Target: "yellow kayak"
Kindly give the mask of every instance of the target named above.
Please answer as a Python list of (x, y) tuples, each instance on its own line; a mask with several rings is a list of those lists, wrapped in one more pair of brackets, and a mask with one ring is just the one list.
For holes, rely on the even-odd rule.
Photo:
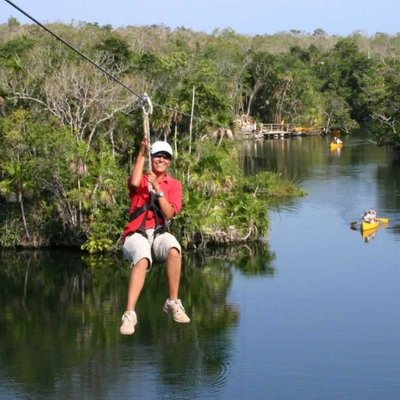
[(368, 222), (362, 221), (361, 224), (360, 228), (362, 232), (364, 232), (370, 230), (375, 229), (381, 225), (382, 224), (386, 224), (390, 221), (389, 220), (388, 218), (377, 218), (377, 220), (373, 222)]
[(370, 230), (375, 229), (379, 226), (380, 222), (379, 221), (373, 222), (363, 222), (365, 221), (361, 222), (361, 231), (364, 232)]
[(330, 150), (341, 149), (343, 147), (343, 143), (330, 143)]

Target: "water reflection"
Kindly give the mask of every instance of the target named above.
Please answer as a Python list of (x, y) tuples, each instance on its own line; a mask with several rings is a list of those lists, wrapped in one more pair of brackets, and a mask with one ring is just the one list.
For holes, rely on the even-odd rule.
[(204, 269), (210, 261), (219, 264), (223, 263), (227, 266), (236, 268), (238, 270), (243, 274), (249, 276), (273, 276), (275, 271), (271, 264), (275, 258), (275, 255), (269, 248), (268, 242), (257, 243), (241, 244), (234, 247), (217, 247), (204, 249), (190, 255), (188, 255), (187, 264), (191, 267)]
[(391, 155), (389, 162), (385, 165), (380, 165), (377, 170), (376, 175), (376, 179), (378, 183), (378, 190), (381, 194), (381, 203), (390, 216), (392, 215), (388, 229), (392, 231), (395, 234), (396, 240), (400, 240), (400, 216), (396, 216), (396, 211), (400, 209), (400, 198), (398, 194), (400, 191), (400, 163), (399, 154), (397, 153)]
[(55, 398), (111, 398), (118, 398), (144, 391), (142, 398), (171, 398), (188, 399), (204, 397), (219, 390), (224, 384), (229, 373), (232, 344), (232, 330), (237, 324), (240, 316), (237, 306), (227, 300), (235, 268), (244, 275), (273, 275), (274, 271), (270, 264), (274, 257), (269, 253), (268, 246), (241, 246), (235, 249), (212, 249), (199, 253), (185, 255), (185, 271), (182, 278), (181, 290), (183, 301), (193, 322), (185, 326), (174, 323), (161, 311), (167, 291), (163, 268), (152, 268), (138, 305), (138, 323), (136, 333), (131, 337), (119, 336), (120, 317), (125, 305), (128, 270), (125, 260), (119, 257), (96, 257), (61, 251), (3, 251), (0, 263), (0, 387), (4, 387), (1, 397)]

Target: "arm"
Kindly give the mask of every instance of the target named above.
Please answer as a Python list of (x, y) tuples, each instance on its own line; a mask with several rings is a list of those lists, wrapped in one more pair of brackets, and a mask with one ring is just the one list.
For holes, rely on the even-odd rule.
[(143, 173), (143, 169), (147, 154), (148, 146), (148, 141), (146, 137), (143, 137), (140, 146), (139, 152), (138, 154), (130, 175), (128, 179), (128, 186), (129, 190), (133, 190), (138, 187), (139, 187)]
[[(165, 196), (157, 199), (158, 201), (159, 206), (166, 219), (169, 220), (173, 218), (175, 216), (176, 212), (174, 207)], [(152, 185), (155, 192), (156, 193), (158, 193), (162, 191), (162, 189), (158, 182), (154, 173), (150, 172), (148, 175), (149, 177), (149, 181)]]

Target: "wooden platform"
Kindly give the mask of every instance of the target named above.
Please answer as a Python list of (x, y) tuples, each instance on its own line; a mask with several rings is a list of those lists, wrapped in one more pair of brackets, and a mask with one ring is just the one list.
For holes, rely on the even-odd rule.
[(321, 133), (321, 132), (309, 128), (305, 128), (297, 127), (291, 124), (274, 124), (261, 124), (260, 128), (260, 132), (264, 138), (269, 139), (286, 138), (290, 137), (303, 136), (317, 135)]

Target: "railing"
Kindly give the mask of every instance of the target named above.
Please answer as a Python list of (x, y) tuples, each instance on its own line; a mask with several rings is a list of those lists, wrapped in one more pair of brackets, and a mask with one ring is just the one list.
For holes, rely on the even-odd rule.
[(294, 131), (294, 126), (291, 124), (272, 124), (265, 123), (267, 124), (261, 124), (261, 132), (264, 133), (281, 133), (285, 132), (289, 133)]

